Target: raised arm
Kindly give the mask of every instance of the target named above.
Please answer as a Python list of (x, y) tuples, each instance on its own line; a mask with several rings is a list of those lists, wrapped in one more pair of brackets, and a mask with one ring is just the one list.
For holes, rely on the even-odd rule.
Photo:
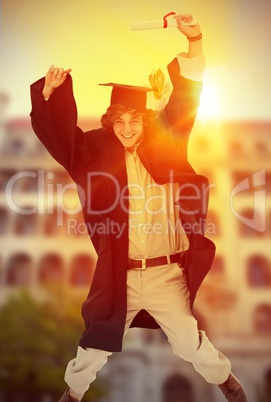
[(183, 24), (183, 22), (189, 23), (193, 18), (191, 14), (181, 14), (173, 17), (177, 20), (177, 22), (179, 31), (183, 34), (185, 35), (189, 42), (188, 51), (188, 58), (192, 58), (202, 54), (203, 50), (202, 35), (200, 26), (197, 24), (192, 26), (186, 25)]
[(51, 66), (47, 72), (45, 77), (44, 88), (43, 86), (42, 94), (45, 100), (48, 100), (56, 88), (60, 87), (66, 80), (67, 79), (67, 75), (73, 70), (69, 69), (65, 70), (62, 68), (54, 67), (54, 65), (51, 65)]
[(74, 178), (91, 160), (95, 154), (95, 150), (90, 150), (90, 142), (86, 140), (86, 136), (77, 125), (77, 110), (72, 88), (72, 79), (69, 74), (71, 70), (66, 70), (51, 66), (45, 77), (31, 85), (31, 92), (32, 110), (30, 115), (33, 128), (36, 134), (51, 154), (70, 174)]
[(168, 66), (168, 70), (173, 87), (173, 90), (168, 102), (162, 114), (162, 123), (164, 127), (168, 132), (170, 137), (169, 140), (187, 156), (187, 149), (189, 137), (191, 131), (195, 120), (200, 99), (200, 95), (202, 90), (202, 77), (205, 65), (205, 60), (203, 54), (202, 36), (199, 24), (192, 26), (187, 26), (183, 25), (183, 21), (188, 22), (192, 20), (192, 15), (179, 15), (175, 17), (177, 21), (179, 30), (188, 40), (188, 49), (187, 53), (180, 53)]

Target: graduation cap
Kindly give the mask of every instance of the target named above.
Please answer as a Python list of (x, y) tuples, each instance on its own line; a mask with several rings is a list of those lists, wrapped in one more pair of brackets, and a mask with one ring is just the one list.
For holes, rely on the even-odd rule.
[(123, 104), (129, 106), (138, 110), (146, 110), (147, 96), (147, 92), (153, 91), (153, 88), (143, 87), (138, 86), (128, 85), (113, 83), (98, 84), (104, 86), (110, 86), (114, 88), (112, 88), (110, 105), (117, 104)]

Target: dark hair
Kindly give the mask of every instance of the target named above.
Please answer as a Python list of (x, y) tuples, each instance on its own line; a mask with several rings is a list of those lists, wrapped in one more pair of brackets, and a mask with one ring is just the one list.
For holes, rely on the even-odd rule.
[(101, 126), (108, 130), (112, 130), (114, 122), (123, 114), (125, 113), (129, 113), (136, 117), (141, 116), (142, 116), (143, 120), (143, 125), (146, 127), (151, 127), (155, 124), (157, 117), (157, 112), (151, 109), (146, 109), (145, 111), (141, 111), (133, 108), (129, 106), (121, 104), (114, 104), (110, 106), (107, 109), (106, 113), (102, 115), (101, 120)]

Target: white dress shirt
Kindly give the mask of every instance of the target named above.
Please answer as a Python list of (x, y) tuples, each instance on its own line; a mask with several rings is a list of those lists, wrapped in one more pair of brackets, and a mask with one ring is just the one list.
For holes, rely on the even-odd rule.
[[(138, 259), (149, 258), (173, 254), (177, 252), (186, 250), (189, 246), (189, 242), (179, 217), (179, 207), (174, 204), (178, 197), (179, 183), (172, 183), (159, 185), (154, 181), (141, 162), (135, 149), (132, 153), (127, 150), (125, 152), (126, 166), (128, 179), (129, 195), (129, 258), (134, 259)], [(205, 66), (205, 59), (203, 55), (188, 59), (186, 53), (180, 53), (177, 57), (180, 67), (181, 75), (191, 80), (200, 81), (202, 78)]]

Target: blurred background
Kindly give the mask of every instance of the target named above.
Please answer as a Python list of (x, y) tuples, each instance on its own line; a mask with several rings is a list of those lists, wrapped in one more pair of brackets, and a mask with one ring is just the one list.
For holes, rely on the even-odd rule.
[[(213, 267), (200, 289), (196, 305), (200, 327), (205, 329), (215, 346), (228, 356), (232, 363), (233, 371), (244, 384), (251, 402), (271, 401), (271, 172), (271, 119), (270, 104), (271, 82), (271, 30), (270, 25), (271, 3), (265, 0), (251, 1), (175, 1), (147, 0), (130, 4), (120, 1), (101, 0), (95, 4), (89, 0), (73, 2), (56, 1), (4, 0), (1, 4), (0, 125), (0, 402), (55, 402), (66, 388), (62, 377), (68, 360), (74, 357), (83, 327), (81, 304), (87, 295), (95, 267), (96, 257), (85, 230), (74, 184), (62, 167), (55, 162), (35, 136), (30, 125), (29, 114), (30, 110), (29, 85), (44, 75), (51, 64), (73, 69), (74, 91), (79, 113), (79, 124), (85, 131), (99, 126), (99, 119), (109, 104), (109, 90), (97, 83), (112, 81), (137, 85), (148, 85), (147, 78), (152, 69), (160, 66), (166, 73), (166, 66), (179, 52), (186, 51), (186, 41), (177, 29), (130, 32), (130, 22), (136, 20), (160, 19), (170, 11), (192, 13), (202, 26), (207, 64), (200, 107), (189, 146), (189, 158), (196, 171), (207, 176), (211, 184), (209, 213), (205, 233), (216, 243), (217, 253)], [(206, 383), (189, 364), (174, 356), (164, 334), (158, 330), (131, 329), (125, 339), (123, 352), (112, 355), (85, 397), (85, 401), (120, 402), (222, 402), (224, 398), (216, 387)], [(148, 107), (161, 109), (164, 104), (149, 98)]]

